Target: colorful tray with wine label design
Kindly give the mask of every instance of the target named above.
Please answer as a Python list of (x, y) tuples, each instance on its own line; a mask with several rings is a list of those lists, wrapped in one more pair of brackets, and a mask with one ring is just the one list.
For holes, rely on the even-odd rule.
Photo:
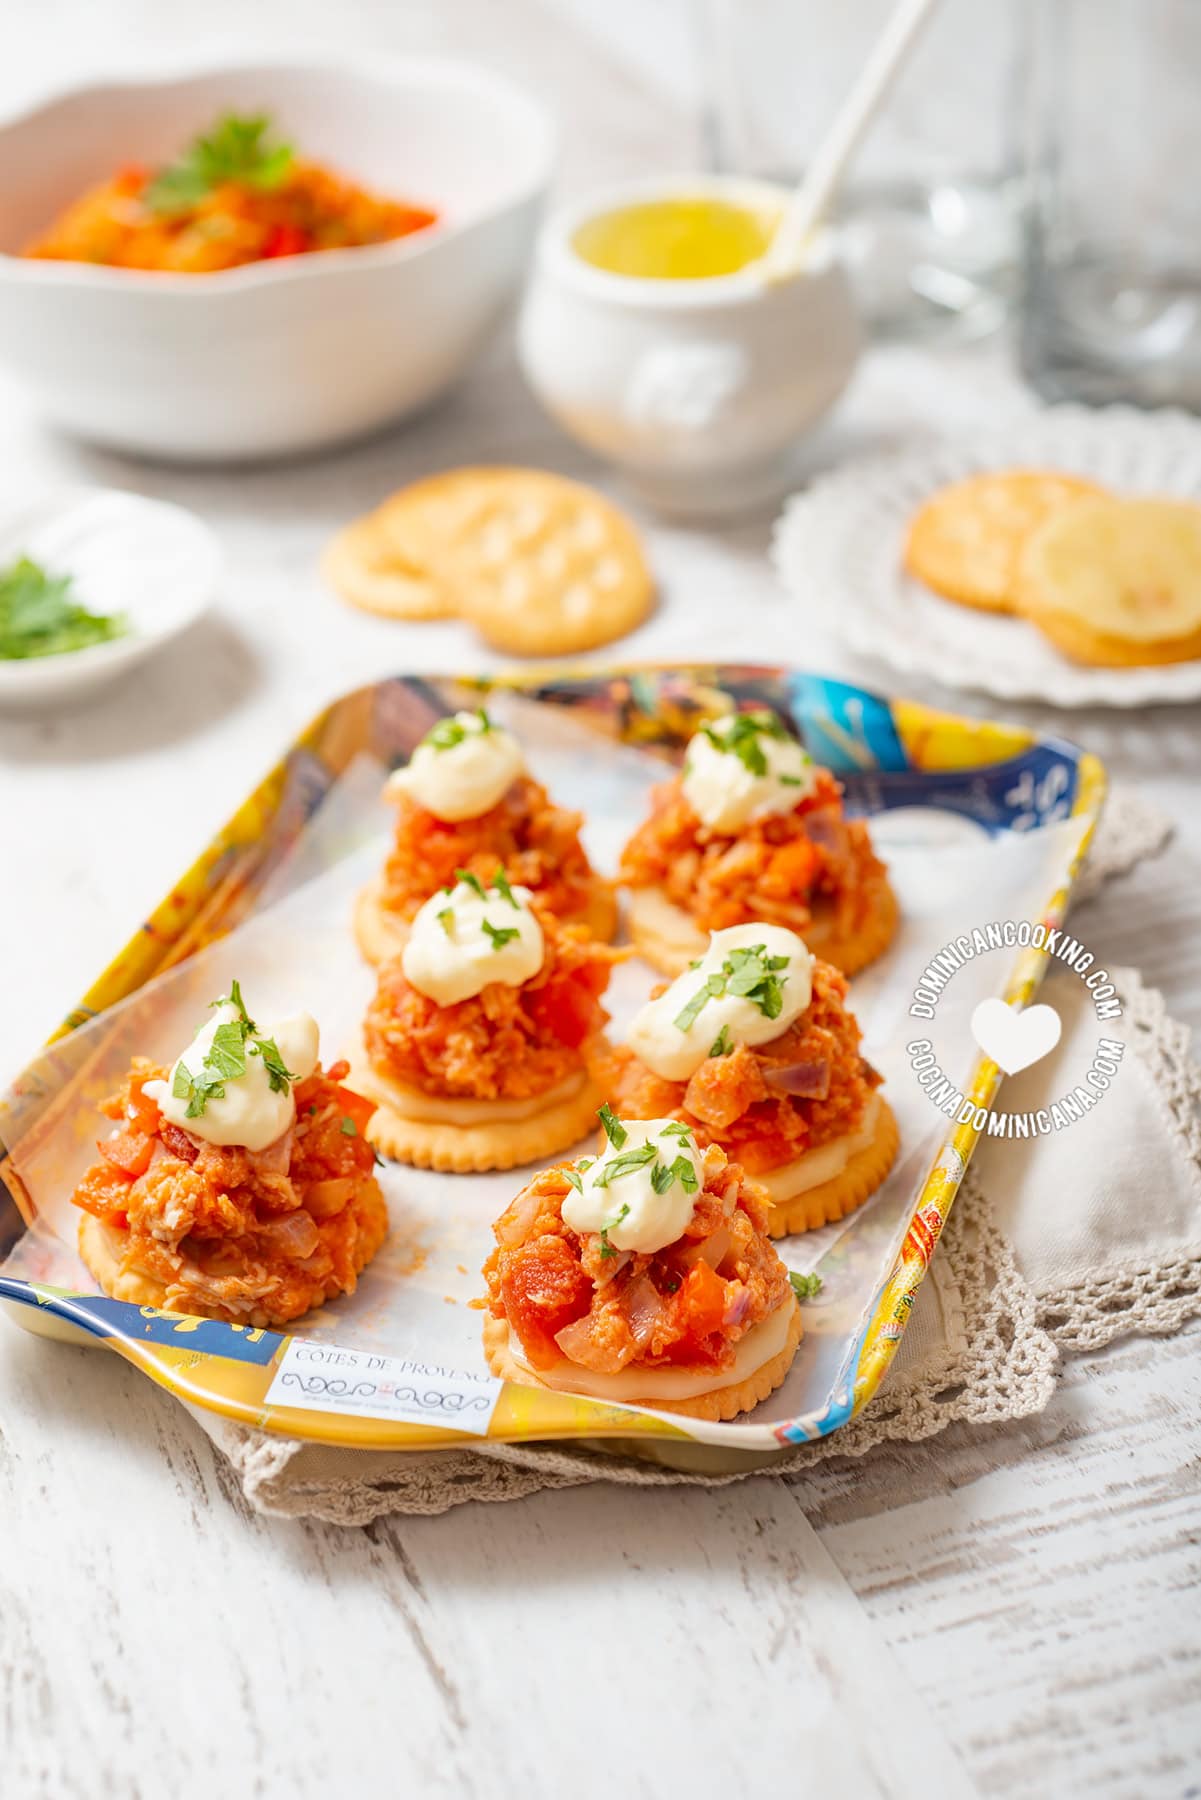
[[(351, 692), (321, 714), (142, 926), (0, 1103), (0, 1301), (28, 1328), (110, 1347), (178, 1397), (265, 1431), (347, 1446), (418, 1449), (477, 1439), (595, 1439), (663, 1461), (705, 1442), (731, 1463), (832, 1433), (871, 1402), (896, 1352), (978, 1136), (975, 1122), (947, 1118), (929, 1102), (906, 1059), (913, 991), (933, 956), (965, 928), (1003, 918), (1060, 925), (1104, 795), (1104, 771), (1095, 757), (1022, 728), (968, 720), (787, 668), (721, 665), (534, 674), (510, 678), (398, 677)], [(781, 1241), (790, 1268), (821, 1276), (820, 1291), (804, 1304), (804, 1341), (787, 1382), (752, 1414), (718, 1425), (496, 1380), (480, 1347), (480, 1267), (493, 1242), (489, 1226), (529, 1174), (441, 1175), (391, 1166), (380, 1173), (392, 1218), (389, 1239), (355, 1292), (280, 1333), (172, 1314), (99, 1296), (74, 1251), (77, 1215), (66, 1200), (103, 1127), (96, 1103), (117, 1084), (133, 1050), (168, 1061), (232, 969), (249, 994), (278, 990), (319, 1017), (326, 1061), (340, 1054), (373, 988), (349, 931), (354, 893), (387, 853), (387, 815), (378, 788), (440, 715), (482, 699), (522, 738), (530, 768), (559, 802), (580, 809), (592, 859), (606, 871), (695, 728), (731, 703), (768, 705), (792, 720), (807, 749), (842, 781), (848, 812), (867, 816), (899, 897), (903, 924), (890, 951), (851, 984), (851, 1002), (901, 1128), (901, 1153), (885, 1187), (845, 1222)], [(1040, 982), (1046, 955), (1028, 947), (996, 966), (958, 974), (960, 1011), (988, 993), (1025, 1006)], [(965, 1036), (960, 1089), (974, 1107), (990, 1106), (1002, 1074)], [(635, 961), (619, 971), (626, 990), (613, 998), (614, 1029), (651, 988), (653, 974)]]

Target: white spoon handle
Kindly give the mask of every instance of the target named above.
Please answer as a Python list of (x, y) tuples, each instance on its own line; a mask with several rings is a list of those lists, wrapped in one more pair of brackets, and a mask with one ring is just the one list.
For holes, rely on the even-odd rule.
[(793, 272), (802, 261), (806, 242), (829, 208), (848, 165), (920, 33), (940, 0), (899, 0), (808, 167), (804, 177), (783, 214), (765, 258), (766, 269), (771, 277)]

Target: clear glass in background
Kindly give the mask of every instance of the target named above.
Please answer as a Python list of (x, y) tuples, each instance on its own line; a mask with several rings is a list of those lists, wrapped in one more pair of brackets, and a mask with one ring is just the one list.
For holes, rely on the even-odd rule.
[[(1029, 0), (943, 0), (859, 151), (838, 215), (861, 309), (876, 334), (902, 337), (977, 336), (1001, 324), (1015, 292), (1020, 248), (1023, 107), (1018, 103), (1027, 79)], [(725, 172), (796, 181), (894, 5), (894, 0), (693, 0), (704, 86), (709, 159)]]
[(1040, 0), (1034, 21), (1028, 150), (1031, 179), (1025, 238), (1025, 302), (1021, 338), (1022, 371), (1046, 399), (1201, 407), (1201, 3), (1197, 0)]

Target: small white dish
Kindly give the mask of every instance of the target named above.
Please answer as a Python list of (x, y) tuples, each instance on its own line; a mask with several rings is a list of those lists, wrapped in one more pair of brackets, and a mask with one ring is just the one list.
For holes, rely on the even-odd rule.
[(1182, 412), (1065, 406), (1046, 409), (1002, 431), (962, 441), (933, 442), (848, 462), (790, 501), (777, 524), (772, 556), (781, 579), (800, 609), (856, 652), (898, 672), (1007, 699), (1035, 699), (1066, 707), (1184, 703), (1201, 699), (1201, 660), (1140, 668), (1089, 668), (1069, 662), (1031, 623), (967, 608), (938, 596), (904, 572), (900, 558), (913, 512), (937, 489), (978, 472), (1022, 467), (1060, 470), (1091, 478), (1118, 493), (1160, 495), (1201, 501), (1201, 422)]
[[(135, 454), (194, 461), (243, 460), (307, 451), (365, 433), (420, 409), (461, 374), (515, 294), (525, 271), (553, 161), (553, 135), (544, 110), (507, 83), (468, 64), (375, 57), (359, 60), (331, 57), (311, 66), (257, 62), (80, 88), (38, 105), (0, 127), (0, 356), (58, 426)], [(127, 163), (161, 164), (228, 110), (269, 113), (302, 152), (387, 195), (427, 204), (440, 215), (436, 225), (393, 243), (283, 258), (209, 274), (173, 274), (19, 258), (15, 252), (85, 189)]]
[(575, 235), (587, 221), (641, 202), (709, 197), (760, 212), (778, 212), (789, 190), (767, 183), (703, 174), (623, 184), (561, 210), (543, 229), (520, 326), (520, 351), (525, 374), (544, 405), (570, 435), (617, 466), (645, 499), (671, 513), (709, 515), (743, 510), (783, 491), (789, 479), (789, 453), (840, 396), (857, 362), (861, 336), (851, 290), (831, 233), (818, 233), (805, 269), (772, 283), (756, 263), (733, 274), (701, 279), (641, 279), (607, 272), (585, 261), (574, 248)]
[(222, 558), (215, 535), (199, 518), (181, 507), (116, 490), (76, 489), (59, 492), (35, 505), (0, 514), (0, 570), (26, 555), (52, 575), (72, 576), (71, 597), (95, 613), (124, 615), (129, 632), (110, 641), (52, 656), (0, 661), (0, 711), (48, 711), (92, 697), (97, 690), (131, 670), (194, 623), (209, 607), (221, 574)]

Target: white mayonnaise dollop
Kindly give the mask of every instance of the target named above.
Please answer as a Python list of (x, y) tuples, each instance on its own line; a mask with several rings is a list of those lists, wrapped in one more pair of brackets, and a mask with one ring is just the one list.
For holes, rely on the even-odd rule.
[(525, 768), (522, 749), (512, 734), (492, 724), (484, 711), (459, 713), (440, 722), (415, 749), (407, 766), (392, 773), (384, 788), (385, 799), (393, 799), (404, 793), (441, 820), (454, 822), (477, 817), (494, 807)]
[[(791, 811), (813, 789), (818, 771), (811, 757), (791, 735), (773, 736), (769, 730), (754, 730), (754, 714), (729, 713), (692, 737), (686, 751), (682, 788), (689, 805), (707, 828), (723, 833), (734, 833), (752, 821)], [(744, 752), (713, 742), (710, 732), (723, 741), (733, 736)]]
[(189, 1118), (187, 1093), (174, 1090), (212, 1077), (215, 1072), (205, 1065), (220, 1025), (235, 1024), (244, 1016), (232, 1000), (217, 1007), (172, 1067), (168, 1080), (146, 1082), (144, 1090), (157, 1104), (163, 1117), (198, 1138), (218, 1146), (240, 1146), (252, 1151), (263, 1150), (276, 1141), (292, 1123), (296, 1110), (290, 1081), (277, 1091), (272, 1088), (268, 1064), (257, 1048), (263, 1037), (275, 1042), (283, 1066), (296, 1081), (312, 1073), (318, 1061), (319, 1033), (316, 1021), (306, 1013), (299, 1013), (243, 1040), (244, 1073), (222, 1076), (223, 1093), (208, 1092), (202, 1110)]
[[(675, 1120), (619, 1121), (624, 1137), (588, 1166), (578, 1165), (582, 1191), (571, 1191), (563, 1202), (562, 1219), (577, 1232), (605, 1232), (606, 1240), (613, 1250), (652, 1253), (676, 1241), (686, 1229), (704, 1186), (700, 1154), (690, 1131)], [(655, 1191), (655, 1174), (674, 1167), (676, 1172), (666, 1186), (660, 1173), (661, 1192)], [(648, 1146), (654, 1146), (654, 1156), (645, 1153)], [(625, 1165), (625, 1172), (612, 1173)]]
[[(626, 1041), (644, 1064), (663, 1079), (685, 1082), (710, 1055), (740, 1044), (752, 1046), (774, 1040), (810, 1005), (814, 958), (798, 934), (778, 925), (752, 922), (712, 933), (708, 949), (697, 966), (678, 976), (662, 995), (643, 1006), (630, 1026)], [(698, 1008), (694, 1003), (711, 979), (727, 991), (709, 994)], [(778, 985), (780, 1008), (773, 1017), (763, 1003)], [(763, 946), (764, 956), (754, 959), (731, 955)], [(754, 993), (738, 993), (739, 988), (754, 987)], [(784, 958), (778, 968), (769, 965)]]
[(490, 982), (519, 987), (542, 967), (544, 952), (543, 932), (529, 905), (531, 890), (520, 885), (507, 892), (494, 886), (480, 893), (471, 884), (459, 880), (451, 891), (439, 890), (421, 907), (414, 919), (402, 955), (402, 969), (411, 986), (445, 1007), (479, 994)]

